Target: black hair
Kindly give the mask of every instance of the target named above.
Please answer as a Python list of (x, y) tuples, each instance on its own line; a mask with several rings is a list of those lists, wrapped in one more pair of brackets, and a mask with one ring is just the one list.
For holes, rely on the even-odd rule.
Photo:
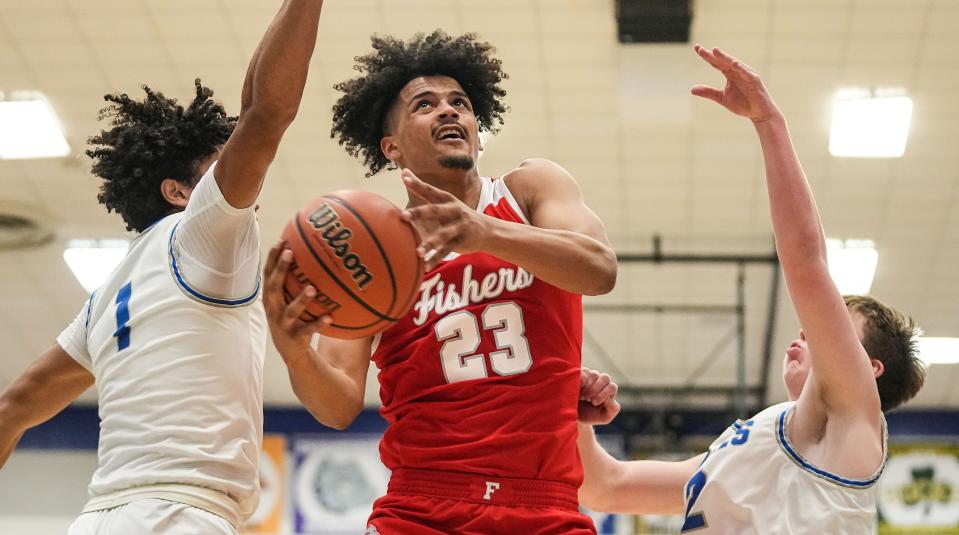
[(408, 41), (402, 41), (389, 36), (384, 37), (372, 36), (373, 53), (356, 57), (355, 69), (363, 75), (334, 85), (334, 88), (344, 93), (333, 107), (333, 126), (331, 134), (351, 156), (361, 157), (369, 171), (365, 176), (370, 177), (389, 165), (389, 161), (381, 151), (380, 142), (388, 127), (387, 122), (390, 109), (398, 94), (409, 81), (420, 76), (442, 75), (455, 79), (462, 87), (470, 99), (480, 129), (495, 133), (503, 122), (503, 115), (508, 109), (501, 101), (507, 92), (498, 85), (509, 76), (501, 70), (501, 61), (492, 56), (496, 49), (489, 43), (478, 41), (475, 34), (469, 33), (453, 38), (440, 29), (428, 35), (418, 34)]
[(198, 164), (224, 144), (233, 131), (237, 119), (227, 115), (223, 106), (212, 100), (213, 91), (195, 79), (195, 98), (187, 108), (143, 84), (146, 97), (142, 100), (134, 100), (126, 94), (107, 94), (103, 99), (111, 103), (100, 111), (99, 120), (109, 118), (111, 128), (87, 140), (94, 147), (84, 152), (93, 160), (92, 172), (103, 180), (97, 199), (110, 211), (120, 213), (128, 230), (143, 231), (160, 218), (177, 210), (162, 195), (160, 185), (164, 179), (171, 178), (187, 185), (195, 185)]

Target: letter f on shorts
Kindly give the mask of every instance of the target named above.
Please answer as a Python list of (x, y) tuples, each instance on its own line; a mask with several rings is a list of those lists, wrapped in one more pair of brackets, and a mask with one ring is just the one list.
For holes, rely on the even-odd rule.
[(486, 481), (486, 491), (483, 498), (486, 500), (490, 500), (493, 493), (496, 490), (500, 488), (500, 484), (497, 482)]

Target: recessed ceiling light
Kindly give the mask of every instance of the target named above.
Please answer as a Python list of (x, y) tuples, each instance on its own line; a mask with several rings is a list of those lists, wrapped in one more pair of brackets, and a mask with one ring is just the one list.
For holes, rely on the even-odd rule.
[(129, 247), (129, 242), (125, 240), (70, 240), (63, 254), (64, 260), (78, 281), (88, 293), (92, 292), (97, 289), (122, 260), (126, 254)]
[(918, 339), (919, 353), (919, 358), (924, 361), (927, 365), (934, 364), (952, 364), (959, 363), (959, 338), (937, 337), (927, 337), (923, 336)]
[(42, 94), (35, 92), (17, 92), (5, 96), (0, 92), (0, 159), (15, 159), (61, 157), (69, 154), (70, 148), (63, 134), (59, 120), (52, 108)]
[(843, 295), (864, 295), (869, 293), (874, 277), (878, 261), (878, 254), (872, 240), (849, 240), (827, 239), (827, 250), (829, 271), (835, 284)]
[(913, 106), (913, 99), (887, 91), (878, 91), (873, 94), (845, 90), (840, 93), (834, 103), (829, 145), (829, 151), (835, 157), (888, 158), (901, 157), (905, 151)]

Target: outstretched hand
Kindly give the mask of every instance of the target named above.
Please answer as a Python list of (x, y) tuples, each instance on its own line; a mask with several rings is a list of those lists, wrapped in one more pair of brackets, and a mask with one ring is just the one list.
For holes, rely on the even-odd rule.
[(692, 88), (692, 94), (718, 103), (735, 114), (749, 118), (754, 122), (763, 122), (781, 113), (767, 91), (759, 76), (746, 64), (717, 48), (710, 50), (698, 44), (693, 47), (697, 54), (726, 77), (726, 86), (721, 89), (705, 85), (697, 85)]
[(449, 252), (468, 253), (479, 250), (487, 231), (485, 216), (467, 206), (454, 195), (428, 184), (417, 177), (408, 169), (402, 169), (401, 176), (411, 198), (422, 202), (403, 211), (403, 218), (413, 224), (422, 239), (417, 253), (423, 258), (426, 265), (426, 271), (431, 271)]
[(616, 398), (618, 385), (611, 380), (610, 376), (584, 367), (581, 372), (580, 400), (578, 406), (578, 421), (583, 424), (598, 425), (608, 424), (619, 414), (621, 407)]

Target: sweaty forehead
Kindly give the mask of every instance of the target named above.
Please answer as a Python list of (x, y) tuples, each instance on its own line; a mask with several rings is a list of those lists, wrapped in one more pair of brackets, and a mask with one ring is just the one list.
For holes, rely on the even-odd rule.
[(432, 75), (430, 76), (420, 76), (409, 81), (401, 90), (399, 94), (399, 100), (402, 102), (408, 102), (417, 95), (427, 91), (439, 94), (444, 94), (452, 92), (458, 92), (465, 93), (460, 84), (454, 79), (446, 76), (438, 75)]

